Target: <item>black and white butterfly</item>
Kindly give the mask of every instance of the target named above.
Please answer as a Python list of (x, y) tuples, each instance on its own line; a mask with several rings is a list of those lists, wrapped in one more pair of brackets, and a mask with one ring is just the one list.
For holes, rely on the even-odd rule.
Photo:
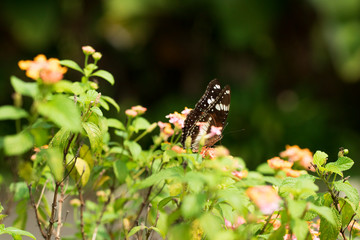
[[(182, 131), (182, 135), (181, 142), (184, 148), (186, 147), (185, 144), (187, 138), (191, 136), (191, 149), (196, 150), (199, 148), (200, 140), (205, 136), (210, 133), (212, 126), (224, 128), (229, 111), (230, 107), (230, 97), (231, 99), (230, 87), (227, 85), (222, 89), (217, 79), (214, 79), (209, 83), (205, 92), (195, 106), (195, 107), (186, 117)], [(210, 147), (222, 138), (221, 134), (219, 135), (215, 135), (205, 139), (204, 146)]]

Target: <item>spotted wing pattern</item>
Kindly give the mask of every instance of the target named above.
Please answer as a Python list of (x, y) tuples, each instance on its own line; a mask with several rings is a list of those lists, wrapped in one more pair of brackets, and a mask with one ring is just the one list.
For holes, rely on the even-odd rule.
[[(222, 90), (218, 80), (214, 79), (209, 83), (205, 92), (198, 102), (195, 107), (187, 116), (184, 123), (183, 131), (182, 135), (181, 142), (185, 149), (185, 141), (190, 135), (191, 139), (191, 148), (194, 150), (198, 150), (200, 139), (211, 131), (211, 126), (220, 127), (223, 129), (227, 118), (230, 106), (230, 88), (227, 84)], [(222, 136), (216, 135), (206, 139), (204, 145), (209, 147), (213, 145), (220, 140)], [(203, 123), (200, 125), (197, 123)]]

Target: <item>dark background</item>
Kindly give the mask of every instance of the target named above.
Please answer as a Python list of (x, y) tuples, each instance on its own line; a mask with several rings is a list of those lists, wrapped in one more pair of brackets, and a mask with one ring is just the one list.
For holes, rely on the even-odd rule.
[[(140, 104), (149, 109), (145, 116), (151, 121), (166, 121), (165, 117), (168, 113), (182, 110), (185, 106), (193, 107), (203, 93), (208, 82), (217, 77), (223, 85), (230, 84), (232, 92), (232, 103), (227, 125), (222, 142), (234, 155), (243, 157), (249, 167), (253, 168), (282, 151), (286, 144), (296, 144), (312, 151), (323, 150), (335, 159), (339, 147), (346, 147), (355, 161), (360, 158), (359, 135), (360, 45), (360, 1), (354, 0), (331, 1), (323, 0), (290, 1), (282, 0), (265, 1), (257, 0), (176, 0), (172, 1), (160, 0), (60, 0), (54, 1), (0, 0), (0, 89), (0, 105), (12, 104), (11, 95), (13, 91), (9, 79), (12, 74), (26, 80), (25, 73), (19, 70), (17, 64), (19, 60), (32, 59), (41, 52), (47, 56), (84, 62), (81, 46), (90, 45), (103, 54), (100, 67), (111, 72), (117, 81), (114, 87), (100, 79), (102, 94), (113, 97), (122, 108), (119, 114), (112, 110), (105, 115), (124, 119), (124, 110), (130, 106)], [(0, 135), (16, 133), (13, 122), (0, 122)], [(65, 79), (79, 80), (79, 75), (69, 69)]]

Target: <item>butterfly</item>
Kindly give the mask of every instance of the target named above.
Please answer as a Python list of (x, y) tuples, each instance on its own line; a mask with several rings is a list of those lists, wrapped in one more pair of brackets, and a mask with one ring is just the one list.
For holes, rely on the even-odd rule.
[(214, 144), (222, 138), (222, 135), (213, 135), (215, 136), (208, 135), (211, 131), (211, 126), (217, 127), (223, 129), (229, 112), (230, 107), (230, 103), (231, 95), (230, 88), (227, 84), (222, 90), (218, 80), (214, 79), (209, 83), (205, 92), (195, 106), (195, 107), (187, 116), (184, 122), (184, 126), (182, 132), (181, 142), (184, 148), (186, 148), (185, 143), (187, 138), (191, 136), (191, 149), (198, 150), (201, 139), (205, 136), (211, 136), (205, 139), (204, 146), (209, 147), (213, 146)]

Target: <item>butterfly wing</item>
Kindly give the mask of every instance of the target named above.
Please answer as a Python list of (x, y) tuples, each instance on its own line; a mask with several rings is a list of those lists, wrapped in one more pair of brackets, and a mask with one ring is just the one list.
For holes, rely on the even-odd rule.
[[(204, 94), (200, 99), (193, 110), (189, 113), (184, 123), (183, 133), (181, 141), (184, 148), (187, 137), (191, 136), (192, 140), (191, 149), (197, 149), (201, 138), (207, 134), (211, 131), (211, 126), (224, 127), (228, 115), (230, 104), (230, 86), (225, 86), (222, 90), (218, 81), (219, 80), (213, 79), (208, 85), (206, 90)], [(215, 136), (206, 140), (205, 146), (211, 146), (221, 139), (221, 136)], [(200, 126), (197, 124), (200, 122), (205, 123)]]

